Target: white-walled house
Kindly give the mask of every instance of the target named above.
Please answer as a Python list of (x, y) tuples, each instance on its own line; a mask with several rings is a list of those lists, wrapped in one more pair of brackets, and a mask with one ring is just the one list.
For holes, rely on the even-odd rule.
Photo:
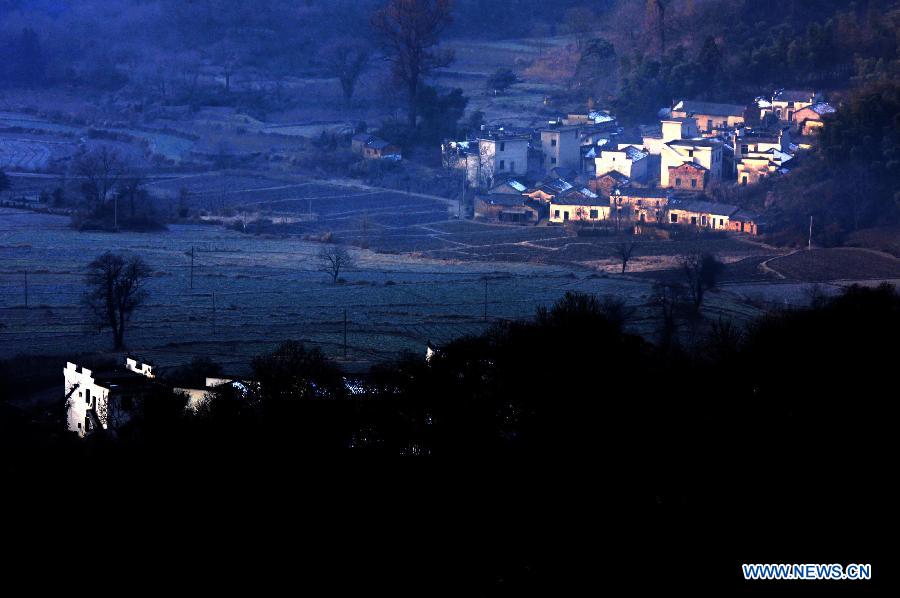
[(660, 187), (672, 187), (673, 185), (670, 179), (670, 168), (676, 168), (686, 163), (691, 163), (702, 167), (708, 171), (707, 176), (709, 180), (721, 180), (723, 169), (723, 145), (721, 141), (714, 139), (694, 139), (673, 141), (663, 145), (663, 150), (661, 154), (660, 177)]
[(543, 170), (548, 173), (554, 168), (559, 167), (570, 168), (580, 172), (581, 166), (581, 149), (582, 141), (581, 134), (582, 126), (557, 126), (540, 129), (541, 149), (543, 153)]
[(478, 145), (477, 152), (469, 152), (467, 166), (469, 184), (482, 188), (492, 188), (496, 181), (511, 176), (520, 176), (526, 174), (528, 170), (528, 152), (530, 140), (527, 136), (498, 134), (480, 137), (477, 141)]
[(68, 361), (64, 370), (64, 386), (67, 429), (81, 437), (85, 436), (100, 429), (107, 430), (114, 429), (128, 422), (142, 399), (158, 388), (154, 381), (155, 375), (152, 365), (138, 361), (130, 357), (126, 361), (124, 367), (106, 371), (95, 371)]
[(595, 158), (595, 172), (604, 173), (613, 171), (618, 172), (633, 180), (641, 182), (646, 181), (648, 173), (649, 153), (633, 145), (624, 144), (617, 149), (602, 150), (599, 157)]

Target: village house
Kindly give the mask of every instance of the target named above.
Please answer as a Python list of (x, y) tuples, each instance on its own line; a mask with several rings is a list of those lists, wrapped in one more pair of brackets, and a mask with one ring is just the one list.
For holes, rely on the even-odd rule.
[(632, 145), (623, 145), (618, 149), (602, 150), (599, 157), (595, 158), (595, 172), (605, 173), (612, 171), (616, 171), (637, 182), (647, 181), (648, 173), (649, 154), (641, 149)]
[(527, 190), (524, 194), (530, 198), (546, 203), (550, 201), (554, 198), (568, 191), (573, 188), (572, 184), (565, 180), (560, 178), (548, 178), (535, 188)]
[(159, 391), (161, 387), (155, 380), (153, 366), (128, 356), (123, 366), (103, 371), (95, 371), (68, 361), (64, 370), (64, 386), (67, 429), (81, 437), (102, 430), (114, 430), (130, 421), (143, 400)]
[(806, 107), (794, 112), (792, 119), (795, 126), (802, 136), (806, 136), (818, 133), (824, 125), (823, 117), (830, 114), (834, 114), (836, 110), (833, 106), (827, 103), (816, 103), (816, 104)]
[(366, 159), (388, 159), (397, 160), (401, 159), (401, 148), (385, 140), (375, 136), (366, 134), (357, 134), (352, 138), (351, 145), (351, 150)]
[(692, 178), (682, 179), (682, 184), (678, 184), (681, 171), (679, 167), (686, 163), (692, 163), (701, 167), (707, 172), (703, 175), (704, 187), (710, 182), (722, 179), (723, 167), (723, 143), (716, 139), (694, 139), (673, 141), (667, 143), (662, 146), (660, 165), (660, 187), (674, 187), (691, 188), (690, 180), (696, 180), (699, 171), (692, 171)]
[(753, 212), (740, 209), (729, 217), (728, 226), (728, 231), (744, 233), (755, 236), (761, 234), (765, 225), (760, 216)]
[(522, 224), (537, 224), (541, 217), (542, 207), (539, 201), (523, 195), (526, 190), (526, 186), (515, 180), (511, 180), (494, 187), (488, 193), (476, 195), (474, 209), (475, 219), (492, 222)]
[(480, 136), (477, 140), (477, 152), (468, 151), (467, 162), (468, 179), (471, 184), (480, 188), (492, 188), (497, 181), (510, 176), (518, 176), (525, 175), (528, 170), (528, 154), (530, 142), (530, 136), (514, 133), (509, 133), (502, 131), (495, 131)]
[(741, 185), (749, 185), (756, 184), (762, 179), (780, 172), (793, 157), (787, 150), (791, 145), (791, 137), (788, 125), (777, 126), (774, 130), (754, 130), (746, 129), (738, 130), (733, 140), (733, 149), (737, 181)]
[(588, 125), (598, 132), (615, 130), (617, 126), (617, 119), (606, 111), (592, 111), (586, 114), (569, 114), (562, 120), (562, 124), (566, 126), (579, 126)]
[(732, 141), (735, 160), (739, 161), (744, 155), (751, 154), (764, 153), (771, 149), (776, 149), (783, 152), (788, 152), (792, 142), (789, 126), (785, 125), (769, 129), (758, 129), (742, 128), (737, 130)]
[(174, 393), (183, 395), (187, 400), (186, 408), (192, 411), (197, 411), (212, 394), (220, 391), (224, 388), (230, 388), (237, 396), (246, 397), (252, 389), (258, 388), (259, 382), (246, 380), (238, 377), (207, 377), (203, 388), (181, 388), (177, 387), (172, 389)]
[(593, 140), (586, 144), (583, 143), (580, 148), (581, 156), (581, 172), (589, 176), (593, 176), (597, 173), (596, 166), (596, 158), (600, 156), (601, 152), (605, 149), (611, 149), (617, 147), (610, 138), (602, 137)]
[(793, 122), (793, 115), (798, 111), (813, 105), (819, 101), (821, 96), (814, 91), (808, 90), (781, 90), (774, 93), (768, 110), (762, 110), (761, 119), (765, 119), (765, 116), (770, 113), (781, 122), (789, 123)]
[(609, 200), (601, 198), (587, 188), (572, 188), (550, 200), (550, 222), (558, 224), (596, 222), (607, 220), (610, 214)]
[(703, 166), (699, 164), (691, 162), (685, 162), (677, 166), (673, 166), (669, 167), (669, 181), (673, 189), (692, 192), (705, 192), (709, 177), (709, 170)]
[(670, 191), (666, 189), (625, 188), (616, 188), (610, 198), (611, 209), (616, 209), (616, 216), (621, 220), (633, 220), (638, 222), (655, 223), (661, 224), (665, 222), (665, 217), (670, 195)]
[(668, 224), (691, 226), (716, 230), (731, 230), (729, 223), (731, 217), (740, 210), (737, 206), (722, 204), (701, 200), (688, 200), (679, 198), (670, 201), (668, 211)]
[(663, 151), (662, 146), (672, 141), (699, 138), (700, 134), (695, 118), (668, 118), (660, 121), (660, 126), (650, 126), (642, 128), (642, 146), (650, 155), (660, 155)]
[(555, 126), (540, 129), (541, 147), (543, 154), (542, 164), (544, 172), (548, 172), (554, 168), (560, 166), (579, 170), (581, 166), (581, 126)]
[(691, 117), (695, 119), (697, 126), (702, 133), (712, 134), (717, 130), (730, 128), (742, 125), (745, 120), (745, 107), (741, 105), (726, 104), (688, 100), (684, 100), (677, 103), (671, 110), (671, 117), (675, 119)]
[(631, 185), (631, 179), (617, 171), (610, 171), (589, 180), (588, 187), (594, 192), (602, 196), (609, 196), (613, 193), (615, 189), (625, 189)]

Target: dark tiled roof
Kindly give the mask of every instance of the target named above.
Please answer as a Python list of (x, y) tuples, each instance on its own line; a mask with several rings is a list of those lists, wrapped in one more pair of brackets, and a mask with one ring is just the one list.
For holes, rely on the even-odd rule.
[(629, 177), (617, 171), (610, 171), (605, 173), (597, 175), (596, 179), (597, 178), (610, 177), (617, 181), (615, 182), (621, 183), (630, 182)]
[(712, 148), (719, 147), (724, 143), (717, 139), (706, 138), (706, 139), (676, 140), (668, 142), (668, 145), (672, 146), (689, 147), (710, 147)]
[(762, 217), (758, 214), (754, 212), (742, 209), (740, 209), (729, 217), (732, 218), (730, 219), (742, 222), (751, 222), (762, 223)]
[(670, 190), (662, 188), (648, 188), (644, 189), (634, 188), (630, 188), (618, 194), (623, 197), (640, 198), (665, 198), (670, 194)]
[(705, 213), (724, 216), (729, 216), (739, 210), (737, 206), (726, 204), (721, 204), (707, 201), (697, 200), (685, 200), (679, 199), (670, 204), (670, 209), (676, 209), (699, 213)]
[(814, 91), (804, 90), (782, 90), (777, 92), (774, 97), (775, 101), (798, 102), (809, 102), (816, 95)]
[(568, 192), (551, 200), (550, 204), (557, 205), (594, 206), (601, 207), (606, 207), (610, 205), (608, 198), (603, 198), (593, 194), (593, 197), (582, 192), (573, 190), (573, 192)]
[(696, 101), (690, 100), (685, 100), (676, 105), (673, 111), (682, 111), (689, 114), (698, 114), (720, 116), (736, 116), (743, 117), (745, 109), (743, 105), (738, 105)]
[(668, 167), (671, 169), (675, 169), (688, 168), (696, 170), (704, 171), (709, 170), (702, 165), (691, 162), (685, 162), (679, 165)]

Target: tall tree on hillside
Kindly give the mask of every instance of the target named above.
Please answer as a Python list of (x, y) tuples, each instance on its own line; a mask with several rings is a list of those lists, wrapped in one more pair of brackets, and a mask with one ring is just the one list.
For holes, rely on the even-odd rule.
[(452, 21), (451, 12), (452, 0), (388, 0), (387, 5), (373, 14), (372, 26), (392, 67), (392, 73), (396, 80), (407, 88), (408, 124), (412, 129), (416, 126), (418, 113), (417, 100), (421, 83), (434, 69), (449, 65), (453, 59), (453, 51), (437, 49), (441, 35)]
[(144, 284), (151, 274), (151, 268), (138, 256), (127, 257), (107, 251), (88, 265), (86, 279), (88, 291), (84, 299), (85, 303), (92, 311), (100, 328), (109, 327), (112, 331), (115, 350), (121, 350), (124, 346), (125, 327), (132, 313), (146, 298)]
[(644, 32), (647, 46), (651, 55), (661, 58), (665, 53), (665, 7), (662, 0), (647, 0), (644, 24)]
[(328, 72), (339, 80), (346, 104), (350, 104), (359, 78), (369, 65), (371, 56), (370, 49), (364, 44), (358, 41), (350, 39), (344, 39), (333, 42), (323, 50), (323, 58)]

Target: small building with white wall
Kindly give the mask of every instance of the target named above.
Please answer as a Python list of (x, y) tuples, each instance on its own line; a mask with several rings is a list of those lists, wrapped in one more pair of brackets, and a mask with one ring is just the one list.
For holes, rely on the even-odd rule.
[(95, 371), (68, 361), (64, 370), (64, 386), (67, 429), (81, 437), (102, 430), (112, 430), (130, 421), (143, 398), (158, 390), (159, 385), (154, 382), (155, 374), (152, 365), (128, 356), (123, 367), (117, 367), (111, 370)]

